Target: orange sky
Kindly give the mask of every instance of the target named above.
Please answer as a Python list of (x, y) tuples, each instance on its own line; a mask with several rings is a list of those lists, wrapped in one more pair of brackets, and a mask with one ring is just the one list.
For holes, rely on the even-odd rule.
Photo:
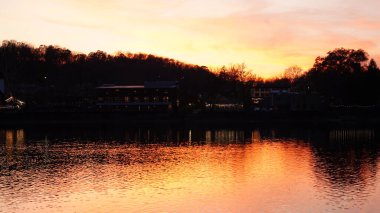
[(0, 0), (0, 40), (15, 40), (28, 42), (34, 45), (47, 44), (54, 44), (85, 53), (98, 50), (103, 50), (112, 53), (119, 51), (150, 53), (183, 61), (189, 63), (214, 67), (236, 63), (245, 63), (250, 71), (264, 77), (276, 76), (291, 65), (298, 65), (306, 69), (310, 67), (317, 56), (337, 47), (354, 48), (362, 48), (378, 61), (380, 60), (380, 14), (377, 10), (380, 6), (380, 2), (373, 0), (337, 0), (321, 1), (299, 0), (215, 0), (94, 0)]

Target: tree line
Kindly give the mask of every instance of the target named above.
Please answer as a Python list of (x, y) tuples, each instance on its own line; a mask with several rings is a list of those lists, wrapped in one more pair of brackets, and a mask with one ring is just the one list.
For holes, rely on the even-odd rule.
[(223, 74), (219, 75), (211, 71), (206, 67), (184, 63), (173, 59), (156, 56), (152, 54), (120, 52), (114, 55), (101, 51), (92, 52), (88, 54), (76, 53), (64, 48), (54, 45), (34, 47), (26, 43), (14, 41), (3, 41), (0, 50), (0, 70), (5, 77), (8, 94), (18, 97), (30, 103), (52, 102), (57, 99), (66, 100), (88, 98), (94, 95), (95, 88), (104, 84), (125, 85), (135, 85), (142, 84), (146, 81), (178, 81), (180, 88), (180, 97), (184, 97), (183, 103), (192, 103), (201, 105), (208, 100), (213, 100), (217, 97), (228, 100), (237, 101), (244, 87), (240, 75), (247, 75), (239, 71), (235, 67), (225, 68)]
[(375, 105), (379, 104), (380, 92), (380, 71), (374, 59), (370, 59), (368, 53), (361, 49), (356, 50), (350, 49), (338, 48), (327, 53), (327, 56), (321, 57), (317, 57), (313, 66), (309, 71), (300, 76), (295, 79), (294, 84), (295, 89), (301, 91), (312, 91), (317, 92), (323, 96), (328, 104), (333, 105), (358, 105), (362, 106)]
[(121, 52), (111, 55), (102, 51), (98, 51), (87, 54), (73, 52), (65, 48), (51, 45), (35, 47), (26, 43), (14, 41), (3, 41), (0, 47), (0, 71), (5, 77), (8, 94), (21, 98), (30, 103), (50, 102), (54, 100), (89, 99), (94, 95), (94, 88), (104, 84), (124, 85), (129, 84), (141, 84), (145, 81), (178, 81), (180, 88), (180, 96), (183, 104), (191, 103), (202, 106), (206, 103), (228, 102), (235, 103), (250, 103), (250, 90), (255, 83), (266, 84), (274, 86), (289, 87), (295, 92), (319, 93), (328, 104), (341, 105), (376, 105), (380, 97), (380, 71), (375, 62), (364, 50), (345, 49), (341, 48), (330, 51), (323, 57), (317, 57), (313, 66), (310, 70), (304, 71), (295, 65), (285, 70), (283, 75), (274, 79), (265, 80), (249, 72), (244, 64), (237, 64), (212, 70), (204, 66), (188, 64), (172, 59), (149, 54)]

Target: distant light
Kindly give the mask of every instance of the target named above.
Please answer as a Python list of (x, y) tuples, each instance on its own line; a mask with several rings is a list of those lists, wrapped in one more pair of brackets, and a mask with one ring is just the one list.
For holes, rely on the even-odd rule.
[(44, 79), (47, 79), (47, 76), (45, 76)]

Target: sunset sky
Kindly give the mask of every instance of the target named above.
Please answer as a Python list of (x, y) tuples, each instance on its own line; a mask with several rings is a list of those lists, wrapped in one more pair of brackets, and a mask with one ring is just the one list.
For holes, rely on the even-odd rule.
[(43, 44), (55, 44), (75, 51), (87, 53), (92, 51), (101, 50), (111, 53), (121, 51), (150, 53), (190, 63), (214, 67), (234, 63), (245, 63), (250, 71), (264, 77), (275, 76), (291, 65), (298, 65), (307, 70), (311, 66), (318, 55), (324, 55), (327, 51), (339, 47), (364, 49), (380, 63), (380, 1), (374, 0), (266, 0), (99, 0), (0, 0), (0, 40), (12, 40), (23, 41), (36, 46)]

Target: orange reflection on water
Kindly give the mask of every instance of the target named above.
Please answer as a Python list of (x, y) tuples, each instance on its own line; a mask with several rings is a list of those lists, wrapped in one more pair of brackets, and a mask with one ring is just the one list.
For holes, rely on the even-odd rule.
[[(155, 144), (138, 145), (134, 144), (50, 144), (40, 151), (45, 155), (40, 165), (34, 165), (32, 169), (20, 170), (16, 175), (5, 178), (3, 189), (13, 189), (12, 193), (0, 192), (0, 198), (17, 203), (17, 207), (11, 204), (0, 207), (20, 212), (48, 212), (52, 210), (68, 212), (231, 212), (280, 212), (285, 211), (304, 212), (329, 210), (332, 205), (321, 188), (334, 192), (334, 187), (321, 180), (328, 176), (329, 171), (318, 169), (320, 154), (314, 150), (310, 144), (300, 140), (286, 139), (272, 139), (262, 138), (260, 131), (252, 131), (249, 135), (241, 131), (204, 131), (205, 145), (192, 145), (170, 146)], [(364, 179), (374, 175), (373, 167), (363, 166), (359, 168)], [(190, 132), (191, 140), (195, 139), (195, 132)], [(372, 200), (380, 200), (378, 196), (374, 196)], [(273, 131), (270, 135), (277, 135)], [(361, 193), (359, 190), (352, 193)], [(248, 137), (250, 141), (244, 141)]]
[(1, 130), (0, 133), (0, 146), (4, 145), (5, 155), (6, 157), (4, 162), (0, 162), (6, 166), (11, 166), (9, 165), (15, 164), (13, 157), (14, 150), (15, 151), (19, 152), (26, 148), (25, 143), (25, 134), (23, 129), (19, 129), (17, 130)]

